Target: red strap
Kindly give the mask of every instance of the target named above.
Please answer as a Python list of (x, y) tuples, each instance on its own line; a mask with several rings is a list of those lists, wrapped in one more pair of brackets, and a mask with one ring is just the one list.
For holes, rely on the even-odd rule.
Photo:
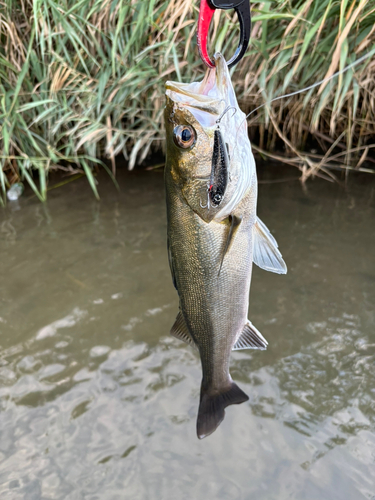
[(208, 54), (207, 47), (208, 32), (213, 15), (216, 9), (210, 5), (207, 0), (201, 0), (200, 7), (198, 22), (197, 41), (199, 51), (201, 58), (206, 65), (211, 68), (215, 67), (214, 62), (210, 58)]

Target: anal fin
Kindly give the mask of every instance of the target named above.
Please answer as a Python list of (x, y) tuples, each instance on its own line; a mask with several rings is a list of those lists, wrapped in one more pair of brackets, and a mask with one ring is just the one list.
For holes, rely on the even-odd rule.
[(181, 311), (180, 311), (177, 316), (175, 322), (172, 327), (170, 333), (173, 336), (178, 339), (183, 341), (188, 344), (191, 345), (196, 348), (197, 347), (189, 331)]
[(255, 349), (266, 350), (268, 343), (262, 335), (252, 324), (249, 320), (244, 327), (240, 335), (232, 349), (232, 350), (251, 349)]

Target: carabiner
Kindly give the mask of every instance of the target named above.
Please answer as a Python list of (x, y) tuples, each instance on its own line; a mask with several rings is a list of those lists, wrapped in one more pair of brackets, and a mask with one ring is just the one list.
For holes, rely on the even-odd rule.
[(210, 24), (214, 13), (216, 9), (228, 10), (233, 8), (236, 12), (240, 23), (240, 41), (233, 57), (228, 62), (228, 67), (232, 67), (241, 60), (247, 49), (250, 40), (251, 24), (250, 4), (249, 0), (201, 0), (198, 22), (197, 41), (200, 55), (204, 63), (211, 68), (215, 67), (214, 61), (209, 57), (207, 49), (207, 41)]

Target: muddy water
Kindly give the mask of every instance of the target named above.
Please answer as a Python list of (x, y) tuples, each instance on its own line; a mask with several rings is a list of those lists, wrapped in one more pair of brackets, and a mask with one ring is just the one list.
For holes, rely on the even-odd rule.
[[(104, 176), (100, 180), (101, 204), (94, 200), (84, 179), (50, 192), (48, 206), (43, 206), (28, 194), (0, 212), (0, 500), (232, 499), (256, 500), (375, 499), (375, 178), (353, 178), (347, 188), (317, 180), (309, 184), (305, 193), (297, 181), (273, 182), (282, 176), (277, 167), (269, 168), (260, 175), (259, 214), (277, 238), (290, 272), (283, 277), (255, 269), (252, 282), (250, 319), (270, 342), (267, 352), (233, 352), (231, 375), (250, 396), (250, 402), (228, 408), (224, 422), (214, 434), (201, 442), (194, 435), (201, 374), (199, 360), (194, 350), (167, 335), (179, 307), (169, 272), (166, 249), (166, 225), (162, 173), (156, 172), (120, 173), (120, 194)], [(284, 177), (297, 176), (293, 169)]]

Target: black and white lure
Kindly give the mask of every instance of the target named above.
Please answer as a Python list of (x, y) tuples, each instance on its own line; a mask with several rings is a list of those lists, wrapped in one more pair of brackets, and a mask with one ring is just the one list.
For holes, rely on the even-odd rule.
[(223, 199), (227, 187), (228, 179), (229, 162), (226, 144), (225, 144), (220, 130), (218, 127), (214, 133), (214, 143), (209, 191), (209, 195), (212, 206), (219, 206)]
[(220, 123), (224, 115), (231, 109), (237, 110), (234, 107), (228, 106), (219, 117), (216, 121), (217, 127), (214, 133), (214, 145), (213, 150), (210, 183), (208, 187), (208, 203), (217, 208), (221, 203), (224, 197), (228, 182), (229, 174), (229, 157), (228, 146), (224, 141), (220, 127)]

